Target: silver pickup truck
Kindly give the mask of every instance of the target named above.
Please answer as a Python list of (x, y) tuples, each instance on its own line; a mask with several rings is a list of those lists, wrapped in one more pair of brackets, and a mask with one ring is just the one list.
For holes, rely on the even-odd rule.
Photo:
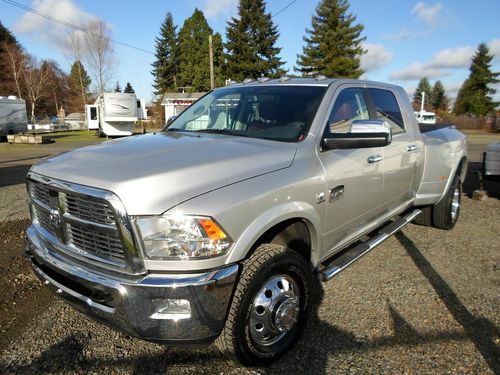
[(27, 176), (32, 225), (28, 228), (26, 254), (39, 278), (56, 293), (85, 314), (119, 330), (150, 341), (180, 345), (215, 344), (227, 356), (247, 364), (265, 365), (282, 356), (297, 340), (311, 311), (319, 280), (327, 281), (411, 221), (450, 230), (456, 223), (460, 208), (461, 186), (467, 167), (465, 136), (452, 127), (430, 128), (422, 135), (404, 89), (388, 84), (342, 79), (293, 79), (285, 78), (231, 85), (210, 92), (183, 112), (161, 132), (115, 140), (50, 157), (34, 165)]

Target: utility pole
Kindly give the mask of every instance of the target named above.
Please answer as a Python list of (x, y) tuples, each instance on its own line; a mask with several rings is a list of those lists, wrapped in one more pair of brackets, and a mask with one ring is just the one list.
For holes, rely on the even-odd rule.
[(210, 85), (211, 89), (214, 89), (214, 74), (213, 55), (212, 36), (213, 35), (209, 35), (209, 53), (210, 73)]

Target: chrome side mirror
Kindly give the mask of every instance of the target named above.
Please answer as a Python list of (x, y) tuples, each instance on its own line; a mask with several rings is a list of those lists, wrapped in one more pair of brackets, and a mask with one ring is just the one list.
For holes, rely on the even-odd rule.
[(392, 131), (390, 125), (384, 120), (371, 120), (353, 120), (349, 133), (333, 133), (323, 139), (323, 147), (328, 150), (333, 149), (344, 149), (361, 148), (382, 147), (392, 143)]

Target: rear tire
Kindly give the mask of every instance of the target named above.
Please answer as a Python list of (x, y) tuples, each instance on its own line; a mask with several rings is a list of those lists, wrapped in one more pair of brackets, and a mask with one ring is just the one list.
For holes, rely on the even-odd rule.
[(454, 227), (458, 219), (460, 211), (462, 188), (459, 178), (460, 177), (456, 175), (448, 191), (441, 201), (434, 206), (432, 214), (433, 226), (440, 229), (450, 230)]
[(262, 244), (243, 264), (243, 268), (230, 308), (225, 325), (215, 344), (224, 355), (230, 359), (235, 360), (247, 365), (267, 366), (282, 356), (295, 344), (303, 330), (308, 316), (311, 303), (311, 290), (313, 283), (313, 277), (312, 270), (308, 262), (298, 253), (283, 246), (272, 244)]

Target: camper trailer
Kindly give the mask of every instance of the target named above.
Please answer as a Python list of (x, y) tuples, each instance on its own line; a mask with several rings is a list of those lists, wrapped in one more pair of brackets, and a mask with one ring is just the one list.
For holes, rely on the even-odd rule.
[(8, 97), (0, 97), (0, 137), (4, 137), (7, 135), (27, 131), (27, 119), (26, 104), (24, 100), (18, 99), (14, 96), (10, 96)]
[(109, 136), (125, 136), (132, 135), (135, 123), (138, 119), (138, 102), (135, 94), (125, 93), (104, 93), (99, 96), (94, 104), (85, 106), (85, 116), (88, 129), (95, 129), (101, 134)]

